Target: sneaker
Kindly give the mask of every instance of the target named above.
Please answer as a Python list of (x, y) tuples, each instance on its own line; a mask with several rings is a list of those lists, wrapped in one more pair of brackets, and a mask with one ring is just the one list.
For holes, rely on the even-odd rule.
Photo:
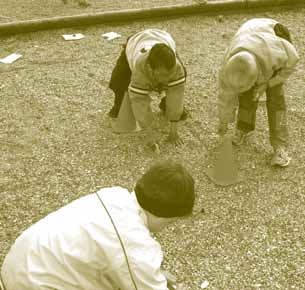
[(274, 154), (271, 160), (271, 165), (273, 166), (277, 166), (284, 167), (288, 166), (291, 160), (291, 159), (288, 155), (288, 153), (284, 147), (279, 147), (274, 150)]
[(235, 133), (232, 139), (232, 143), (236, 146), (239, 146), (243, 144), (247, 135), (247, 133), (246, 133), (241, 130), (237, 129), (235, 132)]
[(117, 107), (113, 106), (112, 108), (108, 113), (108, 115), (112, 118), (117, 118), (118, 117), (119, 109)]

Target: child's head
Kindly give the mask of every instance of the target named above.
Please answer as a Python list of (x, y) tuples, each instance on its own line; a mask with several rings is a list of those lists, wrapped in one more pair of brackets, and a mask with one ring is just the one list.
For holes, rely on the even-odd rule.
[(230, 85), (235, 92), (240, 93), (245, 92), (252, 88), (255, 84), (257, 80), (258, 76), (258, 70), (255, 57), (250, 52), (242, 51), (232, 56), (225, 65), (224, 69), (226, 77)]
[(172, 72), (176, 65), (176, 57), (175, 53), (170, 47), (165, 44), (161, 43), (159, 43), (154, 45), (151, 49), (147, 58), (147, 63), (149, 66), (154, 76), (158, 83), (166, 85), (169, 79)]
[(177, 218), (187, 216), (191, 214), (193, 209), (195, 197), (194, 186), (194, 181), (192, 177), (184, 167), (179, 163), (169, 160), (156, 163), (150, 168), (146, 172), (138, 181), (135, 188), (135, 193), (140, 206), (147, 212), (150, 219), (150, 231), (159, 231), (170, 222), (176, 220)]

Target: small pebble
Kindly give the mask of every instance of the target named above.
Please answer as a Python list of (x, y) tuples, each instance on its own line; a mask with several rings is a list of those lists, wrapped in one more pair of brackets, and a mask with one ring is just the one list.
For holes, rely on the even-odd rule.
[(200, 287), (202, 288), (200, 289), (204, 289), (208, 287), (209, 286), (209, 282), (206, 280), (204, 281), (203, 281)]

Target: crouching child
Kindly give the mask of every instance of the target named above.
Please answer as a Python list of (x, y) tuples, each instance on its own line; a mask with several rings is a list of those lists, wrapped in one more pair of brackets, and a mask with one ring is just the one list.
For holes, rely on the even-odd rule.
[(195, 197), (193, 178), (181, 164), (171, 161), (164, 161), (155, 164), (145, 172), (137, 182), (134, 191), (130, 193), (127, 189), (119, 187), (104, 188), (95, 193), (84, 196), (50, 214), (27, 229), (18, 237), (5, 258), (1, 271), (1, 278), (4, 290), (43, 290), (50, 289), (59, 290), (118, 289), (165, 290), (171, 288), (161, 268), (163, 254), (159, 243), (152, 237), (151, 232), (158, 232), (168, 225), (180, 218), (188, 216), (192, 213)]
[[(124, 97), (129, 99), (132, 109), (133, 114), (137, 124), (137, 129), (149, 128), (153, 119), (152, 112), (150, 104), (152, 100), (149, 94), (154, 91), (158, 93), (161, 99), (159, 106), (166, 116), (170, 123), (170, 131), (168, 139), (171, 143), (178, 145), (183, 143), (178, 133), (178, 121), (183, 120), (187, 118), (187, 113), (184, 107), (184, 93), (186, 77), (186, 71), (182, 63), (177, 54), (175, 42), (169, 33), (158, 29), (148, 29), (137, 33), (128, 38), (127, 42), (122, 51), (113, 70), (109, 86), (113, 91), (115, 95), (114, 104), (109, 114), (112, 118), (117, 118), (119, 114)], [(155, 141), (152, 130), (150, 136), (151, 142)]]
[(248, 21), (242, 25), (233, 38), (230, 45), (227, 50), (222, 63), (219, 75), (219, 125), (218, 130), (220, 134), (226, 133), (228, 124), (235, 121), (235, 110), (238, 106), (237, 122), (235, 135), (232, 142), (236, 145), (241, 145), (249, 133), (255, 129), (256, 112), (258, 105), (259, 97), (266, 92), (267, 100), (267, 108), (269, 128), (269, 139), (274, 151), (271, 161), (271, 165), (276, 165), (284, 167), (288, 165), (291, 159), (288, 155), (288, 146), (287, 111), (284, 94), (284, 84), (288, 78), (294, 71), (299, 58), (295, 48), (292, 44), (290, 34), (287, 28), (276, 20), (264, 18), (257, 18)]

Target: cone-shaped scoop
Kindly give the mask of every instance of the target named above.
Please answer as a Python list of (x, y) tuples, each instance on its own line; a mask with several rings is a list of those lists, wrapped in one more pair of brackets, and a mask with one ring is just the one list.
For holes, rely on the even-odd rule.
[(207, 168), (207, 174), (215, 184), (219, 185), (224, 186), (232, 185), (242, 180), (238, 177), (238, 171), (235, 158), (234, 157), (231, 138), (226, 137), (222, 143), (219, 148), (219, 155), (216, 161), (214, 168)]
[(139, 131), (140, 129), (137, 125), (132, 109), (129, 97), (127, 93), (126, 93), (123, 99), (118, 116), (118, 117), (112, 127), (116, 133), (123, 133)]

